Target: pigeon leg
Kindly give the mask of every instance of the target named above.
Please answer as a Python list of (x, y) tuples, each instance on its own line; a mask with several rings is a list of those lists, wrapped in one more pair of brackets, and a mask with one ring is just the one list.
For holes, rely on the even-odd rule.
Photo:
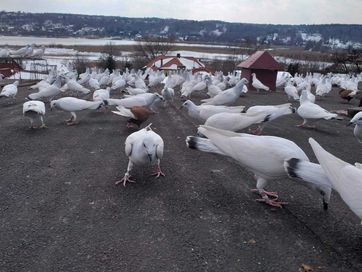
[(68, 126), (75, 125), (77, 124), (76, 119), (76, 114), (73, 112), (71, 112), (72, 117), (68, 120), (66, 121)]
[(42, 125), (41, 124), (40, 128), (48, 128), (46, 124), (44, 123), (43, 116), (40, 116), (41, 121)]
[(255, 129), (250, 128), (249, 131), (251, 133), (256, 135), (260, 135), (262, 131), (262, 127), (260, 126), (259, 126)]
[(312, 125), (306, 125), (307, 122), (305, 121), (301, 124), (295, 126), (299, 127), (313, 129), (317, 128), (316, 127)]
[(131, 182), (133, 183), (137, 181), (130, 179), (130, 174), (129, 174), (133, 166), (133, 164), (129, 159), (128, 167), (127, 165), (127, 170), (124, 176), (121, 180), (115, 182), (116, 185), (120, 184), (118, 183), (123, 183), (124, 188), (125, 187), (127, 182)]
[(298, 127), (305, 127), (305, 124), (308, 122), (306, 120), (302, 120), (304, 121), (300, 124), (296, 125)]
[(133, 128), (133, 125), (129, 122), (128, 121), (126, 127), (129, 128)]
[(136, 181), (131, 179), (129, 175), (127, 174), (125, 174), (125, 175), (122, 179), (115, 182), (115, 185), (118, 185), (119, 183), (123, 183), (124, 188), (125, 187), (127, 182), (135, 183)]
[(162, 171), (160, 167), (160, 159), (158, 159), (158, 161), (157, 168), (155, 173), (151, 174), (152, 176), (156, 176), (156, 178), (159, 178), (161, 176), (165, 176), (165, 175)]
[[(276, 207), (282, 208), (282, 205), (287, 204), (286, 202), (277, 201), (278, 196), (276, 192), (268, 192), (263, 189), (268, 181), (263, 178), (261, 178), (256, 176), (257, 180), (257, 189), (254, 189), (251, 191), (259, 193), (261, 197), (260, 199), (256, 199), (256, 201), (260, 202), (264, 202), (266, 204), (271, 206)], [(276, 198), (274, 199), (270, 199), (269, 196), (272, 197)]]

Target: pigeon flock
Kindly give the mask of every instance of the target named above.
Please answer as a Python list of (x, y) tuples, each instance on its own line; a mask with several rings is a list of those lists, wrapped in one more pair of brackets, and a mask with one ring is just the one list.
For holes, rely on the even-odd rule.
[[(255, 175), (256, 188), (251, 191), (260, 195), (259, 201), (275, 207), (282, 207), (286, 202), (280, 201), (277, 192), (266, 191), (267, 184), (275, 180), (288, 177), (320, 193), (324, 209), (328, 209), (332, 190), (336, 190), (355, 214), (362, 220), (362, 168), (360, 164), (350, 165), (324, 150), (313, 138), (308, 139), (320, 164), (312, 163), (304, 151), (295, 143), (288, 139), (271, 135), (260, 135), (265, 125), (271, 122), (278, 122), (278, 117), (296, 113), (304, 121), (294, 129), (312, 128), (307, 123), (316, 123), (320, 120), (343, 119), (339, 115), (319, 106), (316, 97), (327, 97), (333, 85), (340, 87), (341, 101), (345, 100), (349, 102), (360, 95), (357, 85), (362, 79), (362, 74), (356, 75), (313, 74), (278, 77), (277, 86), (285, 91), (285, 102), (291, 99), (300, 106), (294, 107), (291, 102), (278, 105), (254, 105), (248, 108), (243, 105), (237, 105), (237, 101), (248, 92), (248, 80), (231, 74), (225, 76), (219, 71), (213, 75), (183, 71), (167, 74), (161, 71), (148, 70), (144, 71), (127, 70), (123, 72), (117, 69), (112, 72), (88, 68), (84, 73), (79, 75), (73, 70), (63, 72), (51, 71), (47, 78), (28, 88), (27, 100), (23, 105), (23, 115), (29, 119), (31, 128), (46, 128), (45, 120), (46, 108), (69, 112), (71, 116), (65, 123), (70, 126), (78, 124), (76, 112), (87, 110), (100, 110), (107, 111), (110, 107), (115, 115), (127, 118), (127, 127), (136, 126), (138, 130), (130, 134), (125, 141), (125, 154), (129, 161), (127, 169), (122, 179), (115, 183), (125, 185), (129, 182), (136, 182), (131, 176), (131, 171), (148, 164), (156, 165), (155, 178), (166, 176), (161, 169), (164, 147), (163, 135), (158, 135), (147, 121), (163, 107), (176, 107), (185, 111), (192, 120), (199, 125), (194, 134), (186, 137), (186, 144), (188, 148), (229, 157)], [(0, 94), (0, 98), (15, 101), (20, 82), (16, 81), (3, 87)], [(349, 125), (354, 125), (354, 135), (357, 147), (362, 141), (362, 112), (351, 118)], [(270, 89), (259, 80), (256, 74), (252, 74), (251, 84), (255, 89), (267, 91), (272, 96)], [(191, 98), (198, 92), (210, 97), (201, 100), (201, 104), (197, 105)], [(178, 94), (183, 100), (182, 105), (175, 105), (174, 98)], [(22, 52), (13, 52), (13, 54), (25, 54)], [(32, 49), (32, 54), (38, 52)], [(312, 93), (312, 86), (316, 93)]]

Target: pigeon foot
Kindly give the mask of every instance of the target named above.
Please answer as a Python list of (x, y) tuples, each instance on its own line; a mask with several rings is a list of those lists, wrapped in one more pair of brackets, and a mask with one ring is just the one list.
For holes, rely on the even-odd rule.
[(127, 182), (134, 183), (137, 181), (131, 179), (130, 176), (126, 175), (122, 178), (122, 179), (115, 182), (115, 185), (117, 185), (121, 183), (123, 183), (124, 188), (125, 187)]

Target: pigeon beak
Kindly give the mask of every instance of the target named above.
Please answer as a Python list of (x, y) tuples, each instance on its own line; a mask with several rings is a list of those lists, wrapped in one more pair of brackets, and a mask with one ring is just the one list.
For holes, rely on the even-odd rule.
[(152, 162), (152, 154), (148, 154), (149, 161)]
[(354, 122), (350, 122), (346, 125), (347, 127), (352, 125), (353, 123)]

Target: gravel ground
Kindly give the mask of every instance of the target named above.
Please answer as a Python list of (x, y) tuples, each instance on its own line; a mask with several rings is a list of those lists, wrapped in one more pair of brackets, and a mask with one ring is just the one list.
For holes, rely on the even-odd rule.
[[(152, 167), (136, 168), (133, 174), (137, 181), (124, 187), (113, 184), (124, 175), (128, 161), (124, 153), (124, 140), (134, 130), (125, 128), (126, 120), (109, 112), (85, 111), (79, 114), (80, 125), (69, 127), (63, 123), (69, 113), (48, 110), (46, 118), (49, 129), (30, 130), (28, 121), (22, 115), (22, 104), (28, 91), (21, 87), (15, 104), (5, 99), (0, 100), (0, 192), (1, 235), (0, 252), (0, 271), (298, 271), (304, 263), (316, 271), (362, 271), (362, 228), (358, 219), (334, 191), (331, 198), (330, 209), (325, 212), (319, 195), (295, 181), (286, 179), (271, 182), (267, 189), (278, 191), (281, 199), (290, 203), (282, 209), (274, 208), (255, 201), (256, 196), (249, 191), (255, 186), (253, 175), (230, 159), (189, 149), (185, 145), (186, 136), (195, 134), (197, 124), (178, 108), (182, 102), (177, 97), (172, 107), (160, 108), (159, 113), (151, 117), (154, 130), (163, 137), (165, 144), (164, 156), (161, 165), (167, 177), (157, 179), (149, 176)], [(352, 163), (362, 160), (362, 147), (353, 136), (353, 127), (346, 127), (349, 117), (341, 121), (319, 121), (315, 130), (295, 127), (301, 120), (296, 114), (279, 118), (265, 127), (264, 134), (284, 137), (294, 141), (305, 151), (312, 161), (316, 161), (307, 139), (312, 136), (326, 149), (342, 159)], [(249, 106), (257, 104), (278, 104), (288, 102), (282, 91), (266, 95), (252, 92), (238, 100), (237, 104)], [(329, 96), (316, 101), (328, 110), (342, 110), (352, 105), (342, 104), (335, 91)], [(198, 102), (205, 94), (194, 94), (193, 100)]]

